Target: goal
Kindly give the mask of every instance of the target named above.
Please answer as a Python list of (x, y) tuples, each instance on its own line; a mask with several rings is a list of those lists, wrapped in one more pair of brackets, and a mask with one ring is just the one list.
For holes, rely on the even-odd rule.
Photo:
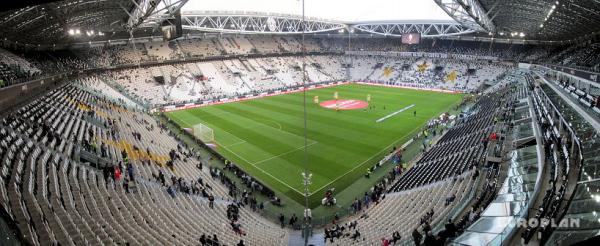
[(205, 143), (210, 143), (214, 142), (214, 133), (213, 129), (203, 124), (198, 124), (193, 126), (193, 135), (200, 140)]

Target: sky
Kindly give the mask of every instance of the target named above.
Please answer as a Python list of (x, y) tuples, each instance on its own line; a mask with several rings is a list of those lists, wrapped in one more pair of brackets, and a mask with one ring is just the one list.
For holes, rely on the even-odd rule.
[[(378, 21), (387, 20), (453, 20), (432, 0), (305, 0), (305, 12), (306, 16), (346, 22)], [(189, 0), (182, 10), (187, 11), (201, 10), (202, 11), (243, 11), (260, 12), (301, 15), (302, 11), (302, 4), (301, 0)]]

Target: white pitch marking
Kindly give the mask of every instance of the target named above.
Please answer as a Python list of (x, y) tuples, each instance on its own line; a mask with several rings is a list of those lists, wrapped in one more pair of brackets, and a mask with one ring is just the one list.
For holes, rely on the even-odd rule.
[(415, 106), (415, 104), (412, 104), (408, 106), (397, 111), (387, 115), (377, 120), (376, 119), (376, 123), (382, 122), (383, 121), (393, 116), (402, 112), (411, 108)]
[(276, 180), (287, 187), (299, 193), (300, 194), (305, 194), (295, 188), (291, 187), (290, 185), (276, 177), (271, 174), (270, 173), (255, 165), (254, 164), (243, 157), (227, 148), (228, 147), (223, 146), (224, 149), (237, 156), (241, 159), (250, 164), (265, 174)]
[[(303, 139), (304, 139), (304, 137), (284, 130), (282, 130), (282, 127), (280, 123), (274, 120), (266, 119), (265, 120), (273, 122), (279, 125), (280, 128), (278, 129), (268, 124), (261, 122), (256, 119), (245, 117), (247, 119), (255, 123), (259, 126), (262, 125), (280, 132), (285, 133), (289, 135)], [(226, 111), (222, 113), (224, 113), (235, 114), (227, 111)], [(314, 142), (318, 142), (317, 141), (310, 139), (307, 140)], [(245, 128), (248, 129), (254, 129), (251, 127), (249, 128)]]
[[(283, 181), (261, 168), (252, 164), (253, 163), (249, 161), (243, 157), (227, 148), (226, 146), (222, 145), (215, 139), (215, 141), (217, 144), (238, 157), (242, 160), (248, 163), (270, 177), (276, 180), (285, 186), (295, 191), (299, 194), (304, 194), (303, 192), (298, 190), (298, 189), (291, 187), (290, 185)], [(173, 117), (176, 118), (189, 125), (191, 125), (186, 121), (176, 116)], [(313, 140), (310, 140), (314, 142), (313, 143), (309, 145), (316, 144), (317, 142)], [(242, 139), (236, 136), (239, 139), (244, 141), (246, 141)], [(303, 148), (304, 146), (300, 147)]]
[(228, 145), (223, 147), (230, 147), (241, 144), (248, 142), (244, 140), (242, 141), (241, 141)]
[[(304, 146), (302, 146), (297, 148), (286, 152), (275, 156), (273, 156), (263, 160), (255, 162), (256, 163), (251, 163), (254, 167), (257, 164), (265, 162), (275, 158), (277, 158), (284, 155), (300, 150), (306, 147)], [(311, 146), (318, 143), (318, 142), (314, 141), (316, 142), (311, 143), (305, 146), (307, 147)]]

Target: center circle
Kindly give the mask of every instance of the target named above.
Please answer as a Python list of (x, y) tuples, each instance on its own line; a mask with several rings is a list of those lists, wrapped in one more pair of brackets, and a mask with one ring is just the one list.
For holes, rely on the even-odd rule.
[(318, 105), (325, 108), (332, 109), (347, 110), (360, 109), (368, 107), (369, 103), (365, 101), (359, 100), (350, 99), (350, 100), (341, 99), (339, 100), (330, 100), (322, 102)]

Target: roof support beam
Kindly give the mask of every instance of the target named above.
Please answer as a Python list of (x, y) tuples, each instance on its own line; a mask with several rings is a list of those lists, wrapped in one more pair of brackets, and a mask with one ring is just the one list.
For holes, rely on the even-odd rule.
[(197, 12), (194, 11), (182, 13), (182, 26), (184, 29), (223, 33), (258, 34), (290, 34), (311, 33), (328, 32), (347, 28), (346, 24), (321, 19), (311, 18), (307, 18), (303, 21), (302, 17), (290, 15), (280, 15), (257, 13), (225, 12), (220, 13), (216, 12)]
[(131, 12), (126, 11), (129, 16), (126, 26), (127, 29), (131, 30), (138, 27), (157, 27), (163, 21), (166, 19), (172, 18), (175, 13), (181, 9), (181, 8), (189, 0), (131, 0), (135, 6)]
[(399, 37), (403, 34), (408, 33), (419, 33), (424, 37), (437, 37), (459, 35), (471, 33), (475, 32), (475, 30), (468, 28), (457, 22), (453, 21), (431, 21), (427, 20), (421, 21), (412, 21), (370, 22), (347, 24), (330, 20), (311, 18), (305, 18), (304, 22), (301, 16), (288, 15), (279, 15), (268, 13), (246, 12), (213, 12), (187, 11), (182, 13), (182, 25), (185, 29), (209, 32), (226, 33), (255, 34), (289, 34), (310, 33), (319, 33), (335, 31), (346, 32), (353, 32), (358, 31), (387, 36), (395, 36)]
[(495, 32), (495, 26), (492, 20), (488, 16), (486, 12), (482, 7), (478, 0), (434, 0), (446, 13), (456, 21), (461, 24), (470, 29), (477, 31)]
[(469, 29), (454, 21), (422, 21), (418, 22), (404, 21), (396, 21), (398, 22), (380, 23), (372, 23), (354, 24), (351, 28), (369, 33), (387, 36), (394, 36), (399, 37), (407, 33), (420, 33), (424, 37), (437, 37), (459, 35), (471, 33), (475, 32), (475, 30)]

